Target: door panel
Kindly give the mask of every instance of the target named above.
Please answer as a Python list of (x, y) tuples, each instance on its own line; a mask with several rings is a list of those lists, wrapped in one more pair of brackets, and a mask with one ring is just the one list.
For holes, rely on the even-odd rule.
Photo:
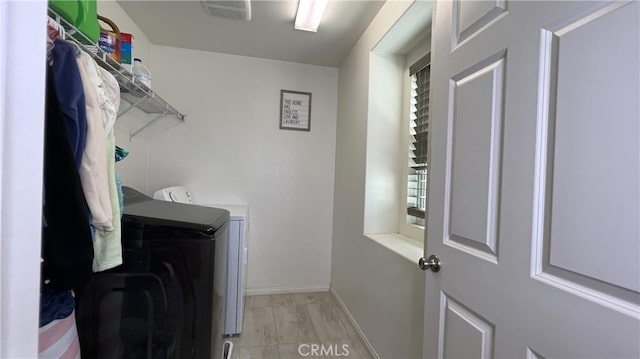
[(533, 350), (529, 348), (527, 348), (527, 350), (526, 359), (547, 359), (537, 353)]
[(489, 24), (499, 16), (506, 12), (507, 1), (503, 0), (483, 1), (456, 1), (454, 4), (454, 29), (453, 33), (456, 35), (454, 39), (454, 47), (472, 36), (477, 32)]
[(426, 272), (424, 357), (429, 358), (525, 357), (530, 358), (640, 358), (640, 114), (638, 102), (640, 95), (640, 2), (519, 1), (505, 2), (437, 1), (435, 8), (432, 39), (430, 171), (425, 254), (438, 254), (443, 265), (439, 273)]
[(483, 318), (454, 300), (449, 298), (445, 293), (441, 293), (440, 320), (440, 324), (439, 337), (445, 340), (439, 344), (442, 349), (438, 357), (455, 359), (458, 358), (491, 358), (493, 351), (493, 335), (494, 327)]
[[(562, 28), (544, 33), (551, 39), (551, 48), (545, 61), (549, 67), (554, 69), (546, 86), (556, 86), (556, 91), (544, 103), (555, 103), (555, 111), (547, 110), (548, 131), (544, 140), (548, 143), (546, 156), (549, 170), (544, 186), (550, 187), (545, 200), (550, 204), (545, 208), (545, 241), (550, 246), (547, 264), (638, 293), (640, 286), (636, 273), (640, 273), (639, 257), (640, 241), (629, 241), (628, 238), (640, 238), (637, 222), (639, 217), (639, 151), (638, 101), (640, 95), (636, 80), (640, 77), (639, 67), (626, 67), (619, 59), (640, 64), (640, 36), (637, 30), (637, 13), (614, 5), (584, 17)], [(605, 258), (611, 259), (610, 264), (603, 266), (592, 265)], [(636, 31), (630, 31), (636, 21)]]
[(500, 164), (503, 96), (504, 53), (500, 53), (453, 77), (450, 83), (449, 100), (451, 105), (448, 117), (450, 134), (447, 164), (447, 170), (449, 199), (445, 206), (445, 212), (449, 213), (450, 228), (444, 232), (449, 234), (444, 243), (493, 262), (497, 262), (497, 231)]

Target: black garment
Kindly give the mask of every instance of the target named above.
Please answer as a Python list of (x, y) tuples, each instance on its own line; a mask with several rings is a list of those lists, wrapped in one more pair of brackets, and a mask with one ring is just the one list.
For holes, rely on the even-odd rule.
[(74, 157), (65, 126), (65, 118), (60, 106), (51, 70), (47, 70), (44, 156), (44, 218), (42, 256), (44, 260), (42, 276), (43, 281), (50, 280), (49, 287), (59, 291), (80, 288), (90, 280), (92, 271), (93, 250), (92, 239), (89, 224), (89, 212), (81, 186), (80, 178), (74, 161)]

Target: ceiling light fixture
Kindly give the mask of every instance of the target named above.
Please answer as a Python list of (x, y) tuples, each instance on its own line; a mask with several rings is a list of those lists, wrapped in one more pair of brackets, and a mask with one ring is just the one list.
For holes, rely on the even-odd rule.
[(295, 29), (300, 30), (313, 32), (317, 32), (324, 11), (327, 4), (328, 0), (299, 0), (298, 8), (295, 23)]

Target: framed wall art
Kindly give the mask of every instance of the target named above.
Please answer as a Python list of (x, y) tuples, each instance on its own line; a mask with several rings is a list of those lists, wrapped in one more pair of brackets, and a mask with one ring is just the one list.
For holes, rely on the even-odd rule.
[(303, 131), (310, 131), (311, 107), (312, 94), (308, 92), (304, 92), (285, 90), (281, 90), (280, 111), (280, 129), (296, 130)]

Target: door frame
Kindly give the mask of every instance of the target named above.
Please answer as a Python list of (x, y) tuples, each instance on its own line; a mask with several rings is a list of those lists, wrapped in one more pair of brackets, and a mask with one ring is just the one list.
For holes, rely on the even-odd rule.
[(42, 194), (45, 78), (47, 1), (0, 1), (0, 357), (35, 358), (38, 354), (38, 343)]

